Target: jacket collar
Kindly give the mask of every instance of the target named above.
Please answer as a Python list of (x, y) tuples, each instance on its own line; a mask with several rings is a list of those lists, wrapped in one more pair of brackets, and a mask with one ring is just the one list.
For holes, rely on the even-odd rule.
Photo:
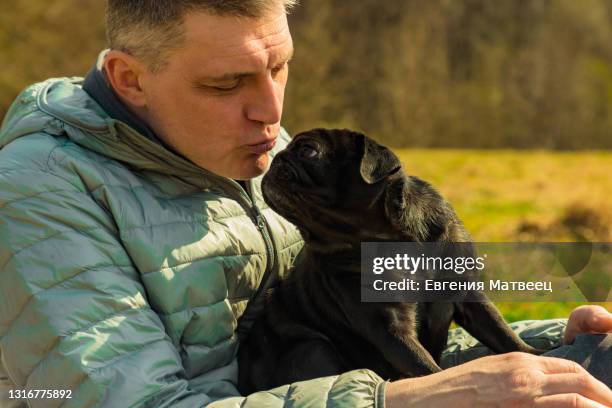
[(97, 60), (84, 79), (82, 89), (90, 95), (110, 117), (126, 124), (137, 131), (144, 136), (157, 143), (163, 144), (150, 127), (127, 107), (120, 99), (112, 88), (108, 80), (103, 66), (104, 60), (109, 50), (104, 50), (99, 55)]

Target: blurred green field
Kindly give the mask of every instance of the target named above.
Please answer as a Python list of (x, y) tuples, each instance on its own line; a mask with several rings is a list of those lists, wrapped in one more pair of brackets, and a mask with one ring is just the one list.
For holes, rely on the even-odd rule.
[[(396, 149), (406, 172), (430, 182), (450, 201), (476, 242), (572, 242), (577, 241), (612, 242), (612, 152), (564, 152), (504, 150)], [(530, 303), (500, 302), (498, 306), (508, 321), (567, 317), (571, 310), (582, 303), (574, 302), (534, 302)], [(612, 311), (612, 302), (600, 304)]]

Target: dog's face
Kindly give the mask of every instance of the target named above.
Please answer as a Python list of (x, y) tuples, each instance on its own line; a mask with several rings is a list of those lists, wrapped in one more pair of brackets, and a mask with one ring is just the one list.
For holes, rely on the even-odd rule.
[[(283, 152), (277, 154), (262, 182), (264, 199), (272, 208), (297, 226), (307, 241), (323, 243), (344, 243), (353, 245), (365, 240), (424, 240), (408, 232), (407, 223), (422, 223), (427, 220), (407, 218), (412, 180), (403, 173), (398, 157), (389, 150), (362, 134), (348, 130), (315, 129), (297, 135)], [(437, 194), (433, 201), (442, 199)], [(418, 229), (427, 227), (412, 225)]]

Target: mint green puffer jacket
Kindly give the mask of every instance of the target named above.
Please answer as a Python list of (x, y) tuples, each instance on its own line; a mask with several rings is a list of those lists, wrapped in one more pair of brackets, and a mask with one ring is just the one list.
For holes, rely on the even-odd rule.
[[(266, 206), (261, 197), (260, 178), (252, 180), (245, 191), (237, 182), (209, 173), (142, 136), (123, 123), (110, 119), (80, 86), (80, 79), (54, 79), (28, 87), (11, 107), (0, 132), (0, 406), (63, 407), (286, 407), (383, 407), (384, 381), (367, 369), (285, 386), (241, 398), (235, 388), (238, 368), (236, 361), (238, 320), (264, 276), (284, 276), (304, 244), (296, 228)], [(23, 390), (71, 390), (71, 399), (30, 398), (27, 402), (10, 399)], [(283, 132), (275, 152), (287, 144), (289, 137)]]

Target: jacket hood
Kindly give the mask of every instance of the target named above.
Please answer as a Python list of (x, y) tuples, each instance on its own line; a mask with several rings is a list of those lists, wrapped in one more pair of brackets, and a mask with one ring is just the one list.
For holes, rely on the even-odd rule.
[[(146, 170), (179, 177), (202, 187), (208, 187), (214, 180), (226, 185), (229, 179), (219, 176), (200, 167), (142, 135), (123, 122), (111, 118), (102, 109), (82, 88), (83, 78), (56, 78), (32, 85), (24, 90), (14, 102), (4, 118), (0, 132), (0, 149), (19, 137), (34, 133), (41, 132), (56, 136), (65, 135), (76, 144), (100, 154), (125, 163), (138, 170)], [(283, 149), (286, 143), (277, 143), (270, 156)], [(281, 134), (288, 142), (288, 135), (281, 129)]]

